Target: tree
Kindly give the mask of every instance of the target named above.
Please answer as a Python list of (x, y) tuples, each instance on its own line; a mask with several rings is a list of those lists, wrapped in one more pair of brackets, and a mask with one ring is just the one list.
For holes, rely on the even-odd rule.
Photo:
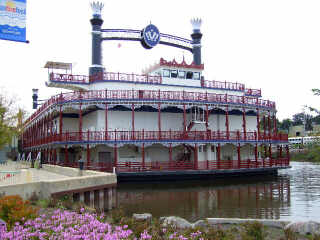
[(17, 108), (17, 102), (15, 98), (11, 97), (10, 97), (2, 90), (0, 93), (0, 149), (6, 144), (10, 142), (13, 135), (19, 135), (23, 130), (23, 122), (27, 115), (27, 112), (21, 109)]
[(283, 119), (281, 123), (280, 121), (279, 129), (282, 130), (287, 130), (285, 131), (289, 132), (289, 128), (291, 127), (293, 123), (291, 119), (287, 118), (288, 119)]
[(302, 112), (293, 115), (293, 120), (292, 124), (293, 126), (304, 125), (305, 123), (305, 130), (308, 131), (312, 130), (312, 122), (313, 116), (309, 114), (304, 114), (306, 113)]

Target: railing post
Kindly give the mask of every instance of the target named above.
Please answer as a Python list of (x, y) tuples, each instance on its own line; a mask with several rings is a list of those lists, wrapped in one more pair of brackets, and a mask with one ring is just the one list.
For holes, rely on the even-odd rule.
[(194, 159), (194, 169), (197, 170), (198, 170), (198, 146), (199, 145), (195, 144)]
[(240, 131), (238, 129), (237, 134), (237, 139), (239, 142), (240, 138)]
[(241, 152), (240, 147), (240, 143), (238, 143), (237, 151), (238, 157), (238, 169), (242, 168), (241, 167), (240, 163), (241, 165), (241, 157), (240, 150)]
[(217, 149), (217, 168), (220, 169), (221, 158), (220, 154), (221, 148), (221, 146), (219, 142)]
[(258, 145), (256, 142), (255, 149), (255, 165), (257, 169), (258, 166)]
[(146, 139), (144, 137), (144, 129), (142, 129), (142, 140)]

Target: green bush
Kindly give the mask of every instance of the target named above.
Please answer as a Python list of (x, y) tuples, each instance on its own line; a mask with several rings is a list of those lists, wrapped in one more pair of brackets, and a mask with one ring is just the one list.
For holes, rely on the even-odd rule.
[(265, 228), (262, 223), (255, 221), (253, 222), (248, 222), (242, 225), (244, 231), (241, 234), (242, 240), (263, 240), (267, 237), (266, 236)]

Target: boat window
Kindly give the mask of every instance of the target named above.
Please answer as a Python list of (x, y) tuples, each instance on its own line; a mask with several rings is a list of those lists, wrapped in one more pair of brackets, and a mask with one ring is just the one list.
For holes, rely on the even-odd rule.
[(176, 70), (171, 70), (171, 78), (177, 78), (178, 74), (178, 71)]
[(179, 70), (179, 78), (185, 78), (185, 71), (183, 71)]
[(194, 72), (193, 79), (200, 80), (200, 73), (198, 72)]
[(187, 72), (186, 77), (188, 79), (193, 79), (193, 72)]
[(163, 72), (163, 77), (170, 77), (170, 70), (166, 69), (164, 69)]

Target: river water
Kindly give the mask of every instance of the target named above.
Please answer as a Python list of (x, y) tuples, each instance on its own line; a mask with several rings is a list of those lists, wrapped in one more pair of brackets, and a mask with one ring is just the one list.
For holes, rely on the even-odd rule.
[(313, 220), (320, 221), (320, 165), (306, 162), (291, 162), (292, 169), (278, 171), (278, 176), (268, 177), (254, 177), (211, 180), (172, 182), (136, 183), (119, 183), (117, 190), (117, 205), (122, 207), (127, 215), (132, 215), (134, 213), (151, 213), (154, 217), (167, 216), (173, 215), (182, 217), (190, 221), (194, 221), (208, 217), (247, 218), (257, 218), (291, 220)]

